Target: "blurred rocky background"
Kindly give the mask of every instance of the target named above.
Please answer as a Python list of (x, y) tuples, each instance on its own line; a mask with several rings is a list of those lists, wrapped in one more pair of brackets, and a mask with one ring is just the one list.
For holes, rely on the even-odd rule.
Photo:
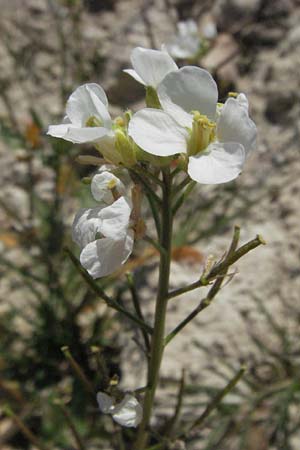
[[(300, 446), (300, 359), (299, 335), (300, 315), (300, 229), (299, 225), (300, 163), (299, 154), (300, 138), (300, 0), (26, 0), (0, 0), (0, 276), (0, 448), (4, 450), (55, 449), (121, 449), (120, 431), (114, 430), (109, 419), (100, 416), (95, 401), (78, 378), (60, 347), (67, 346), (87, 377), (100, 389), (103, 382), (103, 364), (109, 376), (118, 376), (124, 389), (143, 387), (144, 363), (132, 325), (122, 320), (97, 299), (81, 279), (64, 252), (65, 245), (71, 248), (70, 225), (78, 207), (90, 205), (89, 188), (79, 181), (94, 171), (93, 167), (77, 165), (77, 154), (92, 151), (87, 145), (84, 149), (45, 137), (48, 123), (60, 122), (68, 95), (80, 84), (93, 81), (102, 85), (107, 92), (112, 114), (116, 115), (129, 108), (133, 111), (143, 104), (144, 90), (121, 70), (130, 67), (130, 51), (136, 46), (159, 48), (175, 32), (177, 21), (193, 18), (198, 24), (200, 32), (208, 21), (216, 25), (217, 35), (198, 64), (212, 72), (218, 82), (221, 102), (229, 91), (245, 92), (249, 96), (251, 113), (259, 131), (258, 146), (237, 182), (219, 188), (199, 185), (176, 228), (171, 283), (173, 288), (195, 281), (208, 255), (221, 257), (228, 245), (234, 224), (241, 225), (243, 242), (261, 233), (268, 244), (249, 255), (237, 266), (237, 272), (222, 290), (215, 302), (172, 342), (166, 352), (155, 419), (163, 435), (165, 422), (172, 414), (183, 367), (186, 379), (182, 412), (184, 419), (200, 415), (208, 400), (218, 392), (243, 362), (249, 367), (245, 377), (206, 423), (205, 429), (190, 438), (185, 448), (196, 450), (298, 450)], [(129, 264), (135, 274), (147, 319), (151, 321), (156, 283), (157, 257), (140, 244)], [(199, 303), (201, 292), (195, 291), (170, 302), (169, 330)], [(105, 280), (100, 283), (121, 302), (130, 303), (123, 276)], [(145, 261), (145, 269), (138, 268)]]

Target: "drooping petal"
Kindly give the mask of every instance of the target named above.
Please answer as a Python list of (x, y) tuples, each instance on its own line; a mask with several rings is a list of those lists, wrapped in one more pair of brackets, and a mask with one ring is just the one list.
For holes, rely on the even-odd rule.
[(100, 232), (105, 236), (116, 240), (121, 239), (126, 235), (129, 224), (131, 211), (131, 206), (128, 200), (124, 197), (121, 197), (108, 207), (103, 208), (99, 214), (102, 220), (100, 228)]
[(237, 99), (231, 98), (227, 99), (221, 111), (217, 124), (217, 132), (218, 140), (224, 142), (236, 142), (243, 145), (247, 153), (253, 149), (256, 145), (257, 129), (255, 124), (249, 117), (247, 104), (244, 97), (239, 96)]
[(77, 213), (74, 219), (72, 226), (72, 239), (81, 249), (91, 242), (96, 238), (96, 235), (99, 231), (101, 226), (102, 220), (100, 216), (101, 210), (104, 208), (100, 206), (96, 208), (88, 208), (80, 209)]
[(147, 49), (140, 47), (136, 47), (131, 54), (131, 61), (133, 68), (138, 75), (143, 81), (143, 84), (156, 88), (157, 86), (163, 79), (167, 74), (178, 69), (176, 64), (170, 55), (166, 52), (157, 50)]
[(103, 127), (82, 127), (82, 128), (74, 126), (73, 124), (69, 125), (62, 124), (62, 125), (53, 126), (49, 127), (48, 133), (46, 133), (56, 137), (60, 137), (68, 141), (75, 143), (82, 143), (98, 141), (104, 137), (113, 136), (113, 132)]
[(124, 69), (123, 72), (127, 73), (129, 75), (137, 81), (142, 84), (145, 85), (145, 82), (144, 81), (138, 74), (134, 69)]
[(96, 201), (103, 202), (107, 204), (111, 204), (114, 202), (114, 198), (112, 194), (112, 189), (116, 189), (117, 193), (121, 195), (125, 194), (125, 187), (121, 180), (112, 173), (107, 171), (102, 172), (97, 174), (92, 178), (91, 187), (91, 191), (93, 196)]
[(242, 170), (245, 160), (245, 151), (242, 145), (235, 143), (214, 143), (209, 145), (206, 151), (196, 156), (192, 156), (189, 158), (188, 173), (193, 180), (203, 184), (219, 184), (228, 182), (236, 178)]
[(186, 66), (175, 72), (169, 73), (158, 86), (158, 96), (163, 109), (171, 115), (179, 123), (183, 126), (191, 127), (192, 121), (192, 117), (190, 113), (193, 111), (198, 111), (213, 121), (215, 118), (218, 95), (217, 86), (210, 73), (203, 69), (193, 66)]
[(116, 271), (120, 266), (126, 262), (132, 251), (134, 239), (133, 238), (133, 232), (129, 231), (124, 239), (118, 240), (116, 241), (110, 238), (103, 238), (94, 241), (85, 246), (80, 255), (80, 263), (94, 279), (109, 275)]
[(51, 125), (50, 125), (48, 129), (47, 134), (48, 135), (59, 138), (64, 138), (65, 134), (66, 136), (70, 127), (75, 127), (69, 123), (65, 123), (67, 124)]
[(99, 111), (95, 102), (94, 97), (96, 97), (102, 104), (106, 109), (108, 107), (108, 103), (106, 95), (102, 87), (94, 83), (89, 83), (78, 87), (71, 95), (67, 101), (66, 112), (69, 118), (73, 124), (80, 127), (85, 125), (87, 119), (92, 116), (99, 116)]
[(136, 143), (140, 147), (147, 152), (159, 156), (167, 156), (179, 153), (186, 153), (188, 133), (186, 129), (182, 127), (176, 122), (165, 112), (157, 109), (146, 108), (136, 113), (132, 118), (129, 123), (128, 133)]
[(107, 394), (103, 392), (98, 392), (97, 395), (97, 401), (100, 411), (105, 414), (111, 414), (114, 410), (114, 399), (110, 396)]
[(122, 402), (115, 407), (115, 410), (112, 415), (113, 419), (122, 426), (127, 427), (137, 427), (142, 420), (143, 412), (142, 407), (135, 397), (127, 393), (122, 401)]

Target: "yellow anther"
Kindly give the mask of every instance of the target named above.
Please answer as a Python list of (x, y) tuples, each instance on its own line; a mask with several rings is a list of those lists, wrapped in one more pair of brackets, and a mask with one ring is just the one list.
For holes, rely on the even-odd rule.
[(125, 122), (123, 118), (120, 116), (119, 116), (115, 118), (114, 122), (117, 127), (123, 127), (125, 126)]
[(117, 182), (116, 179), (111, 179), (107, 184), (107, 188), (111, 190), (115, 188), (117, 186)]
[(236, 98), (239, 94), (235, 92), (228, 92), (228, 97), (231, 97)]

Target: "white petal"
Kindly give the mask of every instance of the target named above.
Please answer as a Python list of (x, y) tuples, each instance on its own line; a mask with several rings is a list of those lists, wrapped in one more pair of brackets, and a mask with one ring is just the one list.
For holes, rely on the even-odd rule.
[(114, 201), (114, 197), (113, 197), (111, 188), (108, 184), (113, 183), (118, 193), (122, 195), (125, 194), (125, 187), (121, 180), (114, 175), (110, 172), (106, 171), (101, 171), (103, 172), (97, 174), (92, 178), (91, 187), (91, 191), (93, 196), (96, 201), (103, 202), (107, 204), (112, 204)]
[(129, 75), (135, 79), (135, 80), (144, 85), (145, 85), (145, 82), (143, 80), (138, 74), (135, 70), (131, 69), (124, 69), (123, 72), (127, 73)]
[(128, 186), (131, 182), (132, 181), (129, 174), (128, 173), (127, 169), (126, 169), (122, 167), (116, 167), (115, 165), (111, 164), (104, 164), (98, 169), (97, 173), (109, 172), (116, 176), (123, 184), (124, 186)]
[(50, 125), (48, 129), (47, 134), (48, 135), (59, 138), (65, 138), (63, 137), (67, 134), (70, 127), (74, 127), (74, 125), (72, 125), (69, 123), (65, 124), (53, 125)]
[(129, 224), (131, 211), (131, 206), (128, 200), (124, 197), (121, 197), (108, 207), (102, 209), (99, 215), (102, 220), (101, 224), (100, 231), (104, 236), (117, 240), (124, 237), (126, 235)]
[(190, 39), (184, 38), (184, 41), (181, 37), (177, 37), (165, 45), (168, 51), (174, 58), (183, 59), (187, 58), (191, 58), (195, 56), (199, 48), (200, 43), (194, 40), (195, 39)]
[(128, 133), (136, 143), (140, 147), (147, 152), (159, 156), (167, 156), (179, 153), (185, 153), (186, 151), (188, 134), (187, 130), (174, 121), (168, 114), (163, 111), (156, 109), (147, 108), (135, 113), (129, 123)]
[(95, 239), (97, 232), (100, 232), (100, 229), (102, 221), (100, 214), (103, 207), (100, 206), (96, 208), (90, 208), (80, 209), (77, 213), (74, 219), (72, 226), (72, 239), (78, 246), (82, 248)]
[(216, 107), (218, 96), (217, 86), (213, 78), (206, 70), (193, 66), (186, 66), (175, 72), (169, 73), (160, 84), (158, 87), (158, 96), (164, 110), (173, 116), (181, 125), (191, 127), (192, 119), (190, 112), (195, 110), (200, 111), (201, 114), (206, 115), (209, 119), (214, 120), (216, 111)]
[(256, 145), (257, 129), (253, 121), (249, 118), (247, 105), (244, 98), (239, 96), (238, 99), (230, 98), (225, 102), (220, 114), (217, 125), (217, 132), (218, 140), (224, 142), (236, 142), (243, 145), (247, 153), (253, 149)]
[(188, 173), (193, 180), (203, 184), (218, 184), (228, 182), (236, 178), (242, 170), (245, 159), (245, 151), (242, 145), (235, 143), (227, 143), (223, 144), (219, 143), (213, 143), (215, 144), (210, 144), (206, 151), (196, 156), (189, 157)]
[(133, 68), (146, 85), (150, 86), (155, 87), (159, 84), (168, 73), (178, 69), (177, 65), (169, 54), (163, 51), (141, 48), (143, 47), (137, 47), (132, 51), (131, 56), (131, 60)]
[(240, 105), (244, 107), (248, 113), (249, 104), (248, 100), (245, 94), (244, 93), (240, 93), (236, 98), (236, 99)]
[[(51, 126), (49, 129), (48, 134), (51, 134), (53, 136), (60, 137), (68, 141), (75, 143), (81, 143), (92, 142), (100, 140), (105, 137), (109, 137), (113, 136), (113, 132), (103, 127), (86, 127), (80, 128), (73, 125), (60, 125), (61, 127), (65, 127), (65, 134), (58, 135), (53, 134), (53, 130), (50, 130)], [(59, 126), (54, 127), (58, 128)], [(52, 131), (52, 133), (49, 132)]]
[(112, 121), (106, 105), (103, 103), (95, 93), (95, 92), (88, 87), (86, 88), (89, 92), (93, 103), (96, 109), (97, 113), (97, 118), (98, 116), (101, 120), (105, 128), (111, 129), (112, 125)]
[(126, 262), (132, 251), (134, 239), (133, 238), (133, 232), (129, 232), (125, 238), (117, 241), (110, 238), (99, 239), (88, 244), (82, 251), (80, 255), (80, 261), (82, 265), (94, 279), (109, 275), (117, 270), (122, 264)]
[[(86, 84), (79, 87), (72, 93), (67, 102), (66, 111), (67, 114), (72, 123), (80, 127), (84, 125), (87, 119), (92, 116), (99, 116), (103, 110), (99, 111), (98, 107), (100, 102), (106, 109), (108, 105), (107, 97), (103, 89), (98, 85), (94, 83), (89, 83), (91, 84)], [(98, 102), (95, 106), (95, 96), (98, 100)]]
[(113, 412), (114, 410), (114, 399), (110, 396), (103, 392), (98, 392), (97, 395), (97, 400), (100, 411), (105, 414), (109, 414)]
[(141, 406), (135, 397), (127, 393), (124, 398), (120, 404), (116, 406), (115, 411), (112, 415), (113, 419), (122, 426), (129, 427), (134, 427), (138, 426), (142, 419), (143, 411)]

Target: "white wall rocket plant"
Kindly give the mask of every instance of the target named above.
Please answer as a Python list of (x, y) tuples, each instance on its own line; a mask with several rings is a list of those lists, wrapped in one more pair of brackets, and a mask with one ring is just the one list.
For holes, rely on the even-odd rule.
[[(219, 103), (216, 83), (206, 70), (192, 66), (179, 68), (167, 52), (137, 47), (133, 51), (131, 57), (133, 68), (125, 71), (146, 87), (146, 107), (132, 115), (129, 111), (114, 120), (109, 115), (106, 93), (97, 84), (86, 84), (76, 89), (67, 102), (66, 116), (62, 124), (49, 126), (48, 134), (76, 143), (93, 142), (100, 158), (85, 156), (80, 157), (81, 161), (101, 166), (90, 180), (91, 193), (98, 206), (81, 209), (73, 220), (72, 237), (80, 249), (79, 261), (70, 253), (72, 261), (93, 290), (111, 307), (123, 314), (141, 331), (148, 376), (144, 387), (137, 387), (136, 392), (121, 392), (114, 380), (101, 387), (97, 400), (101, 413), (110, 415), (115, 422), (124, 427), (138, 427), (136, 433), (127, 435), (122, 448), (139, 450), (150, 449), (166, 449), (176, 439), (188, 439), (190, 433), (200, 427), (207, 416), (238, 381), (244, 372), (243, 367), (201, 416), (187, 426), (177, 426), (162, 437), (151, 429), (154, 401), (165, 347), (201, 312), (211, 303), (220, 289), (230, 267), (245, 254), (265, 242), (259, 236), (239, 247), (239, 227), (235, 228), (229, 249), (220, 259), (206, 264), (199, 279), (192, 284), (170, 291), (169, 282), (174, 217), (196, 184), (219, 184), (228, 182), (238, 177), (256, 144), (256, 126), (249, 116), (246, 94), (232, 95), (223, 103)], [(129, 273), (125, 282), (133, 296), (135, 311), (128, 309), (104, 292), (94, 280), (112, 274), (123, 266), (130, 256), (136, 239), (144, 239), (159, 251), (159, 275), (153, 324), (146, 323), (133, 278)], [(166, 336), (165, 329), (168, 302), (187, 292), (205, 286), (209, 288), (197, 307)], [(141, 207), (142, 194), (148, 201), (157, 232), (155, 237), (147, 235)], [(129, 183), (123, 180), (127, 172)]]
[(198, 25), (192, 18), (185, 21), (181, 21), (177, 23), (177, 32), (166, 42), (165, 47), (169, 54), (176, 59), (188, 60), (189, 61), (194, 61), (205, 54), (209, 47), (209, 42), (217, 37), (217, 31), (215, 23), (210, 20), (203, 26), (201, 36), (198, 27)]

